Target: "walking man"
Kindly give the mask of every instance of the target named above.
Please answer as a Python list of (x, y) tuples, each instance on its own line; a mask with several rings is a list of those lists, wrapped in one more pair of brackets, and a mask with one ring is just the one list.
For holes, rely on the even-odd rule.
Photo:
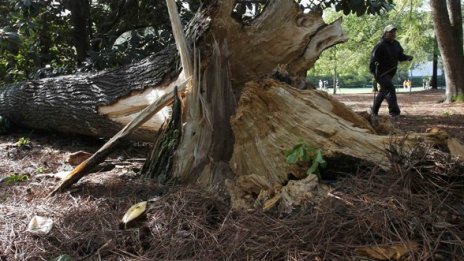
[(381, 104), (385, 98), (387, 100), (390, 116), (394, 117), (399, 116), (401, 112), (397, 102), (396, 91), (392, 81), (394, 75), (395, 75), (399, 61), (411, 61), (414, 57), (403, 54), (403, 49), (396, 39), (396, 34), (397, 28), (391, 24), (385, 27), (383, 36), (379, 43), (373, 48), (369, 67), (380, 87), (379, 92), (374, 101), (371, 111), (371, 117), (376, 120)]

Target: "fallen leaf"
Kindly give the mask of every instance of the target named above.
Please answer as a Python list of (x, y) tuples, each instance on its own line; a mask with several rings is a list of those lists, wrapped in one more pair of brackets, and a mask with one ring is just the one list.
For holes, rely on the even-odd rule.
[(464, 158), (464, 146), (463, 144), (459, 142), (459, 140), (455, 138), (452, 138), (448, 140), (448, 146), (451, 155)]
[(281, 194), (279, 193), (270, 199), (264, 202), (263, 210), (266, 211), (270, 209), (275, 206), (277, 202), (281, 199)]
[(74, 153), (72, 153), (67, 157), (66, 162), (70, 164), (71, 165), (76, 166), (78, 165), (92, 156), (92, 154), (88, 152), (82, 151), (78, 151)]
[(147, 205), (147, 201), (142, 201), (144, 202), (140, 202), (130, 207), (125, 214), (122, 219), (122, 221), (125, 225), (126, 224), (140, 216), (146, 211)]
[(381, 260), (399, 260), (405, 255), (410, 252), (415, 252), (418, 248), (418, 243), (413, 241), (406, 241), (405, 243), (393, 244), (394, 245), (375, 246), (361, 247), (355, 250), (358, 255), (370, 258)]
[(45, 217), (38, 216), (34, 216), (29, 223), (27, 230), (28, 231), (35, 234), (48, 234), (52, 228), (53, 227), (53, 223), (52, 219)]

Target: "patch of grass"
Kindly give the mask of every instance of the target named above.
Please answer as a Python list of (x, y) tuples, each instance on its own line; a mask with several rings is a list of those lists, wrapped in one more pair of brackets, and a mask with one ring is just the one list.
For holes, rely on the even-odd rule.
[(23, 174), (13, 174), (11, 175), (6, 177), (1, 180), (7, 184), (11, 184), (26, 181), (28, 180), (28, 176)]
[(460, 95), (453, 96), (452, 99), (453, 102), (464, 102), (464, 94), (460, 94)]
[(450, 116), (452, 114), (448, 111), (444, 111), (443, 113), (442, 111), (442, 115), (446, 117)]

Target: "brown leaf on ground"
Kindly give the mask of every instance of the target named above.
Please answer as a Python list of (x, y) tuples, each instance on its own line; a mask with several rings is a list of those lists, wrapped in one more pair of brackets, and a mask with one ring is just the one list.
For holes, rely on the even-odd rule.
[(373, 246), (361, 247), (356, 250), (357, 254), (370, 258), (381, 260), (399, 260), (408, 253), (417, 251), (418, 247), (418, 243), (413, 241), (406, 241), (408, 242), (391, 245), (379, 246)]
[(464, 146), (463, 144), (459, 142), (459, 140), (455, 138), (452, 138), (448, 140), (448, 146), (451, 155), (464, 158)]
[(67, 157), (66, 162), (72, 165), (72, 166), (76, 166), (78, 165), (87, 159), (92, 156), (92, 153), (87, 152), (83, 151), (78, 151), (73, 153), (72, 153)]

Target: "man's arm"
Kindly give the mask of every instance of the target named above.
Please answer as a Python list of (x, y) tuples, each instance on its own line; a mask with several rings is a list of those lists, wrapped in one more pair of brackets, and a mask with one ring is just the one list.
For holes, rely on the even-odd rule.
[(400, 51), (398, 59), (400, 60), (398, 61), (411, 61), (413, 60), (413, 56), (406, 55), (405, 56), (404, 51), (402, 47), (399, 43), (397, 43), (399, 47)]
[(376, 77), (378, 64), (379, 58), (379, 53), (380, 43), (373, 48), (371, 55), (369, 67), (371, 73)]

